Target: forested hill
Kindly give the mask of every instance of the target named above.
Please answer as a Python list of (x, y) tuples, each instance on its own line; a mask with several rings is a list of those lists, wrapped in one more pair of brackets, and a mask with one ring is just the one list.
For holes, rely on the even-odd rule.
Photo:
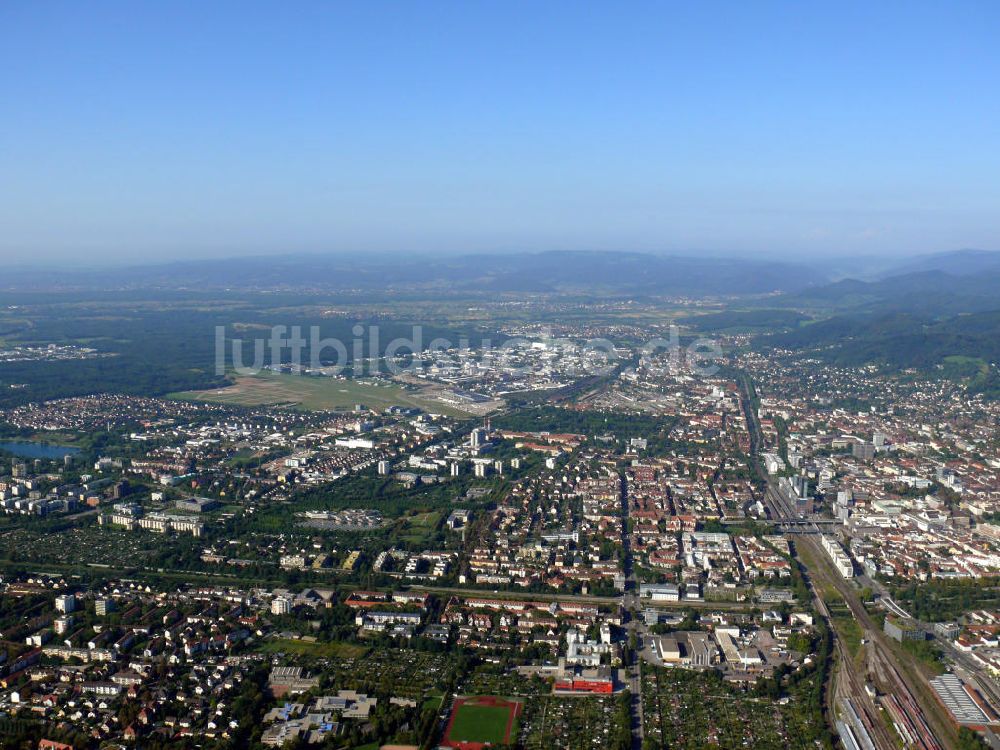
[(787, 295), (766, 301), (768, 305), (797, 308), (825, 309), (835, 312), (910, 312), (935, 316), (943, 316), (1000, 309), (1000, 269), (964, 275), (955, 275), (939, 271), (920, 271), (869, 282), (847, 279), (799, 293)]
[(873, 281), (849, 279), (766, 300), (767, 307), (797, 311), (822, 319), (757, 338), (756, 345), (764, 350), (774, 347), (805, 351), (828, 363), (844, 366), (878, 365), (895, 370), (913, 369), (965, 379), (972, 391), (987, 392), (1000, 397), (1000, 379), (997, 367), (1000, 362), (1000, 253), (964, 251), (921, 258), (900, 269), (907, 272)]
[(996, 366), (1000, 361), (1000, 310), (956, 315), (943, 319), (907, 312), (857, 314), (837, 316), (787, 332), (760, 339), (760, 346), (804, 350), (825, 361), (841, 366), (857, 366), (872, 364), (900, 370), (910, 368), (968, 379), (971, 390), (1000, 397)]

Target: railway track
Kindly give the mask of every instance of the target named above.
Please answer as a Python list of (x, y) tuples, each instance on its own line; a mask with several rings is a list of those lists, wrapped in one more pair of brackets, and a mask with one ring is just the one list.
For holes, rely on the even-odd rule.
[(846, 702), (852, 706), (868, 737), (877, 750), (897, 750), (898, 746), (896, 739), (883, 721), (878, 708), (871, 696), (865, 688), (865, 684), (853, 667), (854, 658), (841, 635), (837, 631), (827, 605), (818, 593), (815, 586), (816, 580), (828, 582), (823, 574), (810, 574), (809, 584), (813, 594), (816, 609), (827, 621), (834, 633), (834, 644), (838, 657), (837, 661), (838, 667), (835, 673), (833, 683), (833, 693), (834, 699), (831, 703), (831, 708), (842, 705)]
[[(870, 616), (846, 581), (825, 564), (825, 552), (813, 537), (801, 536), (796, 539), (797, 544), (808, 546), (813, 559), (821, 562), (809, 569), (817, 580), (837, 591), (862, 629), (866, 640), (871, 670), (879, 679), (884, 694), (880, 701), (885, 710), (889, 711), (895, 726), (905, 745), (923, 750), (942, 750), (951, 744), (951, 727), (946, 724), (947, 719), (926, 710), (914, 694), (918, 691), (896, 666), (895, 659), (881, 631), (876, 628)], [(860, 688), (868, 703), (875, 706), (849, 661), (840, 671), (847, 671), (852, 681), (852, 692)]]
[[(899, 746), (897, 740), (888, 729), (874, 700), (865, 688), (865, 682), (854, 668), (854, 659), (836, 629), (827, 606), (814, 586), (818, 581), (838, 592), (862, 630), (867, 644), (868, 655), (885, 693), (881, 699), (882, 705), (891, 715), (897, 731), (907, 747), (916, 747), (922, 750), (943, 750), (954, 746), (956, 739), (955, 726), (939, 712), (944, 708), (926, 696), (923, 705), (913, 695), (917, 691), (895, 665), (895, 659), (881, 630), (876, 628), (867, 612), (846, 580), (833, 567), (814, 535), (804, 533), (795, 536), (795, 545), (808, 548), (816, 565), (805, 566), (817, 609), (829, 622), (834, 633), (836, 650), (840, 658), (834, 686), (834, 694), (837, 699), (849, 699), (876, 748), (890, 750)], [(769, 480), (763, 498), (775, 521), (796, 519), (797, 515), (790, 502)], [(742, 400), (751, 436), (752, 454), (757, 457), (761, 448), (759, 425), (756, 414), (750, 403), (749, 381), (741, 383)]]

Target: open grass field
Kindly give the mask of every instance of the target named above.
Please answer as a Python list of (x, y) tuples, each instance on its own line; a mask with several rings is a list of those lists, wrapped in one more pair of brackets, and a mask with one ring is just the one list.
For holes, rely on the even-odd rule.
[(409, 543), (420, 544), (425, 543), (433, 533), (436, 526), (443, 514), (439, 511), (429, 511), (427, 512), (419, 513), (406, 517), (403, 521), (394, 531), (398, 538)]
[(470, 696), (456, 699), (444, 737), (443, 746), (467, 750), (479, 750), (488, 744), (492, 745), (511, 744), (516, 736), (517, 730), (517, 719), (523, 708), (523, 702), (494, 696)]
[(308, 411), (352, 409), (358, 404), (381, 410), (391, 406), (416, 407), (430, 412), (464, 417), (464, 412), (419, 391), (411, 391), (395, 384), (378, 384), (353, 380), (263, 372), (252, 376), (237, 376), (233, 385), (223, 388), (201, 391), (187, 391), (170, 394), (176, 399), (228, 404), (249, 407), (284, 404)]
[(368, 650), (366, 646), (355, 644), (336, 642), (316, 642), (293, 639), (278, 638), (266, 640), (258, 649), (265, 654), (283, 653), (289, 655), (301, 655), (322, 658), (357, 658), (364, 655)]

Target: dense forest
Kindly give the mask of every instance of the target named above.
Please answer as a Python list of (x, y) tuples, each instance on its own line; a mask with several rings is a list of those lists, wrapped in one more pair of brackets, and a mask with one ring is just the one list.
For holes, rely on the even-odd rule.
[(728, 310), (679, 318), (677, 322), (686, 327), (701, 332), (746, 331), (751, 332), (759, 330), (784, 330), (797, 328), (804, 322), (809, 321), (810, 317), (797, 311), (781, 309), (759, 309), (755, 310)]

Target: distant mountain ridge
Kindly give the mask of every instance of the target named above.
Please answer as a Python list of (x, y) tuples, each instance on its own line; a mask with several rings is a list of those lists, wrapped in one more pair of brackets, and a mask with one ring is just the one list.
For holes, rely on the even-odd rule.
[(775, 347), (807, 351), (826, 362), (847, 367), (874, 364), (898, 370), (911, 368), (965, 379), (971, 391), (984, 393), (992, 398), (1000, 398), (1000, 276), (1000, 265), (994, 267), (992, 254), (975, 253), (921, 261), (917, 266), (947, 263), (952, 268), (961, 268), (969, 272), (960, 274), (925, 268), (871, 282), (845, 280), (769, 301), (769, 305), (832, 311), (832, 317), (759, 339), (756, 345), (763, 348)]
[[(838, 263), (836, 269), (827, 262), (804, 263), (769, 259), (657, 254), (627, 251), (562, 251), (464, 254), (455, 256), (427, 254), (370, 254), (289, 255), (179, 261), (100, 269), (6, 269), (0, 289), (132, 289), (334, 290), (484, 293), (588, 293), (600, 295), (674, 296), (705, 297), (783, 294), (780, 298), (769, 297), (767, 305), (840, 309), (902, 309), (923, 303), (921, 295), (934, 295), (942, 299), (964, 295), (971, 309), (989, 309), (995, 295), (990, 287), (1000, 276), (1000, 252), (963, 250), (921, 256), (874, 271), (870, 259), (858, 260), (857, 278), (851, 277), (849, 258)], [(961, 311), (961, 304), (945, 311)]]
[(846, 279), (768, 300), (768, 306), (830, 310), (834, 312), (875, 312), (909, 311), (931, 316), (941, 316), (1000, 309), (1000, 266), (992, 270), (986, 267), (979, 271), (959, 275), (938, 270), (921, 270), (870, 281)]
[(604, 294), (691, 296), (745, 295), (799, 291), (828, 281), (822, 273), (801, 264), (770, 260), (656, 255), (648, 253), (600, 251), (552, 251), (539, 253), (475, 254), (456, 256), (422, 256), (354, 255), (255, 257), (236, 259), (187, 261), (92, 272), (61, 272), (48, 279), (70, 284), (119, 284), (140, 287), (283, 288), (316, 287), (424, 290), (443, 289), (474, 292), (588, 292)]
[(1000, 251), (991, 251), (970, 249), (936, 253), (913, 257), (899, 264), (894, 265), (878, 274), (880, 278), (925, 272), (943, 272), (952, 275), (963, 276), (987, 272), (991, 273), (1000, 271)]

